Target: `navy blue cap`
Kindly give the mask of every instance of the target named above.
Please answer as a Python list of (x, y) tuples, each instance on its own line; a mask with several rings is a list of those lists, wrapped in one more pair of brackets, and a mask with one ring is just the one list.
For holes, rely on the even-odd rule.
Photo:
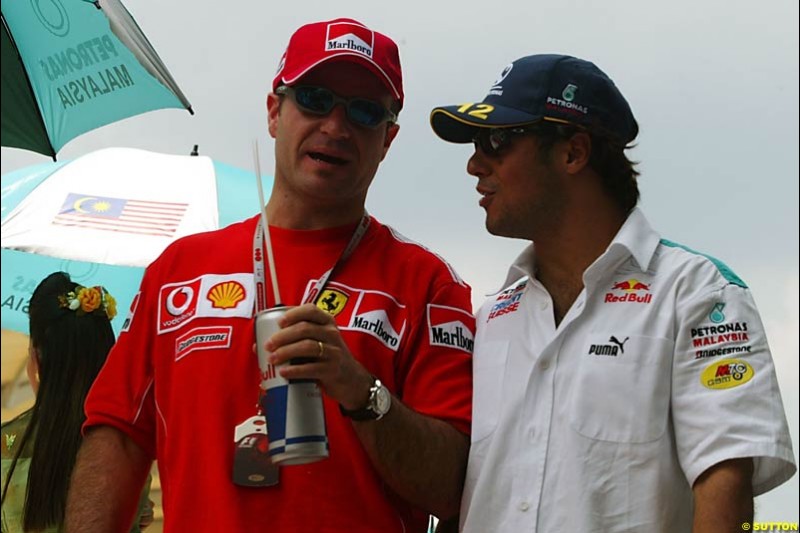
[(444, 140), (456, 143), (470, 143), (479, 128), (514, 127), (543, 120), (599, 128), (627, 144), (637, 137), (638, 126), (627, 102), (610, 78), (592, 62), (565, 55), (546, 54), (523, 57), (506, 66), (482, 102), (433, 108), (430, 118), (431, 125), (435, 133)]

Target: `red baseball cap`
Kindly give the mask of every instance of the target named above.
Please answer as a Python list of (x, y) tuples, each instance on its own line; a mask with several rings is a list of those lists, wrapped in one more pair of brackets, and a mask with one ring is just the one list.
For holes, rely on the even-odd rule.
[(324, 62), (331, 60), (346, 60), (362, 64), (375, 74), (384, 84), (402, 107), (403, 101), (402, 76), (398, 48), (395, 42), (385, 35), (372, 30), (356, 20), (345, 18), (340, 18), (330, 21), (313, 23), (302, 26), (294, 32), (282, 57), (272, 86), (274, 91), (280, 85), (290, 86), (311, 70)]

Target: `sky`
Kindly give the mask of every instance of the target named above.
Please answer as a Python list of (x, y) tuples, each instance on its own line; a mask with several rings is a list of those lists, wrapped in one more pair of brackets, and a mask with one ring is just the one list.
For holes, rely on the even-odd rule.
[[(176, 109), (154, 111), (88, 133), (68, 143), (58, 154), (63, 161), (106, 146), (126, 146), (167, 153), (188, 154), (196, 143), (201, 154), (247, 169), (252, 169), (252, 139), (260, 139), (264, 173), (273, 168), (272, 145), (266, 130), (265, 96), (291, 32), (304, 23), (340, 17), (352, 17), (398, 41), (404, 73), (405, 105), (400, 117), (400, 132), (372, 187), (367, 205), (370, 213), (445, 257), (473, 287), (475, 307), (502, 283), (507, 267), (527, 243), (488, 235), (473, 178), (464, 170), (472, 147), (441, 142), (430, 129), (427, 117), (434, 106), (480, 101), (503, 68), (515, 58), (536, 53), (564, 53), (592, 60), (610, 76), (627, 98), (640, 125), (640, 136), (629, 157), (640, 162), (641, 207), (660, 235), (723, 260), (751, 287), (768, 333), (797, 457), (798, 437), (798, 319), (798, 247), (798, 4), (797, 0), (644, 2), (631, 0), (537, 2), (529, 0), (482, 2), (419, 1), (391, 2), (360, 1), (238, 2), (127, 0), (126, 5), (194, 107), (195, 117)], [(798, 522), (798, 475), (757, 501), (757, 520)], [(2, 147), (2, 173), (49, 160), (35, 153)]]

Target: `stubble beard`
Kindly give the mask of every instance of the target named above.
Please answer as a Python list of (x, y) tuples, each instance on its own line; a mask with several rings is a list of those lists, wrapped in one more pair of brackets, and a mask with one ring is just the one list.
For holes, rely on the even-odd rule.
[(511, 238), (517, 238), (535, 241), (539, 238), (556, 235), (559, 229), (563, 225), (568, 198), (560, 177), (553, 172), (547, 165), (541, 169), (539, 190), (527, 201), (515, 204), (513, 209), (509, 209), (492, 216), (487, 209), (485, 224), (488, 232), (494, 235)]

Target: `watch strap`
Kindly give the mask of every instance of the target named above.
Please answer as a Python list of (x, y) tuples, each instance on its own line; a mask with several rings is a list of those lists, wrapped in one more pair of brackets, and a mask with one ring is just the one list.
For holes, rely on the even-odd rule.
[(375, 410), (374, 405), (376, 390), (378, 387), (382, 387), (380, 380), (373, 375), (373, 383), (370, 388), (366, 406), (359, 409), (350, 410), (346, 409), (339, 403), (339, 407), (341, 414), (355, 421), (366, 421), (379, 419), (382, 415)]
[(354, 410), (347, 410), (340, 404), (339, 406), (341, 414), (353, 420), (358, 421), (362, 421), (375, 420), (379, 417), (378, 413), (368, 407), (363, 408)]

